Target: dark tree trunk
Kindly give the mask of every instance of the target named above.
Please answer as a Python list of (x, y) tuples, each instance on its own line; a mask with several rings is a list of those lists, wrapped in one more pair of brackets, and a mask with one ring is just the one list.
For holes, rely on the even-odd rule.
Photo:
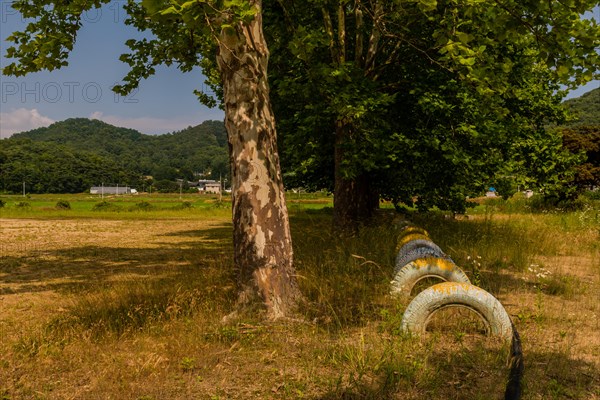
[[(232, 28), (221, 30), (217, 59), (223, 83), (225, 110), (225, 124), (227, 128), (232, 169), (232, 184), (234, 238), (234, 261), (239, 273), (240, 300), (245, 303), (260, 299), (265, 305), (269, 318), (275, 319), (288, 315), (294, 311), (300, 296), (293, 265), (293, 256), (289, 222), (277, 148), (275, 122), (270, 103), (267, 78), (268, 50), (262, 31), (262, 19), (260, 10), (253, 21), (246, 24), (238, 23)], [(254, 3), (260, 9), (262, 2), (258, 1)]]
[(367, 173), (363, 173), (355, 177), (349, 178), (345, 178), (342, 172), (344, 156), (345, 156), (344, 144), (351, 139), (352, 131), (352, 125), (341, 121), (336, 121), (336, 128), (335, 153), (334, 159), (335, 165), (334, 210), (334, 229), (339, 232), (352, 233), (356, 232), (360, 224), (366, 222), (372, 218), (375, 210), (379, 207), (379, 196), (372, 184), (370, 177)]

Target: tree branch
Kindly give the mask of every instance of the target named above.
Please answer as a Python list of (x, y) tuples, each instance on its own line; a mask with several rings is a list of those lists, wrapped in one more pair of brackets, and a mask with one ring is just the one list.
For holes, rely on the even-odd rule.
[(339, 61), (338, 59), (339, 64), (345, 63), (346, 55), (346, 41), (345, 37), (346, 33), (345, 24), (345, 13), (344, 6), (341, 0), (338, 6), (338, 38), (339, 56)]
[(331, 17), (328, 10), (324, 7), (322, 7), (322, 12), (324, 20), (325, 30), (328, 36), (329, 40), (329, 45), (331, 57), (334, 62), (338, 62), (338, 55), (335, 47), (333, 27)]
[(365, 64), (365, 74), (369, 74), (369, 73), (374, 67), (375, 58), (378, 50), (379, 40), (380, 42), (381, 34), (380, 23), (383, 16), (383, 6), (380, 0), (375, 1), (375, 9), (373, 17), (373, 26), (371, 34), (369, 40), (369, 44)]
[(355, 50), (355, 63), (359, 66), (364, 67), (363, 63), (364, 59), (363, 55), (364, 49), (364, 37), (363, 28), (364, 24), (363, 17), (360, 0), (355, 1), (355, 19), (356, 27)]

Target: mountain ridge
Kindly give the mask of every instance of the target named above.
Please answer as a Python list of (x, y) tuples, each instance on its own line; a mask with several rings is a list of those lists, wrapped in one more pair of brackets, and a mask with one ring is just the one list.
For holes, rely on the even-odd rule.
[(596, 88), (583, 94), (579, 97), (564, 101), (563, 103), (571, 113), (574, 119), (563, 124), (567, 126), (588, 125), (600, 125), (600, 88)]
[[(227, 137), (223, 122), (217, 121), (205, 121), (199, 125), (160, 135), (147, 135), (133, 129), (117, 127), (99, 120), (84, 118), (69, 118), (46, 127), (18, 133), (0, 141), (0, 163), (3, 179), (0, 188), (5, 191), (16, 191), (20, 181), (36, 181), (34, 192), (65, 190), (71, 192), (88, 190), (90, 184), (109, 183), (139, 186), (178, 179), (195, 180), (200, 178), (215, 179), (228, 176), (228, 160)], [(55, 189), (45, 182), (56, 181), (57, 171), (81, 183), (77, 184), (63, 182)], [(41, 156), (46, 151), (59, 159), (53, 161)], [(70, 160), (67, 165), (60, 165), (60, 158)], [(81, 164), (71, 160), (83, 160)]]

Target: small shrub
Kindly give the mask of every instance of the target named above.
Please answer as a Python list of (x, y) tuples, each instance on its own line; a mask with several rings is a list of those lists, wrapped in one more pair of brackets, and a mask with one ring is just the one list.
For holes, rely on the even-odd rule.
[(600, 190), (596, 190), (594, 191), (590, 191), (584, 192), (584, 196), (590, 200), (600, 200)]
[(129, 211), (150, 211), (154, 209), (155, 207), (150, 203), (146, 201), (142, 201), (138, 203), (137, 203), (129, 209), (131, 210)]
[(551, 197), (537, 196), (533, 196), (528, 202), (532, 212), (564, 211), (580, 211), (586, 208), (586, 202), (584, 198), (568, 199), (559, 199)]
[(581, 283), (576, 277), (564, 275), (565, 276), (552, 276), (541, 280), (542, 287), (542, 291), (546, 294), (556, 296), (560, 296), (568, 300), (572, 300), (577, 293), (581, 290)]
[(3, 208), (6, 204), (6, 202), (4, 200), (0, 199), (0, 208)]
[(17, 202), (15, 205), (16, 208), (26, 209), (31, 208), (31, 207), (30, 203), (21, 201), (22, 202)]
[(183, 371), (188, 372), (194, 370), (196, 367), (196, 361), (194, 358), (188, 357), (183, 357), (180, 362), (180, 365)]
[(183, 202), (180, 204), (176, 205), (171, 208), (174, 210), (184, 210), (193, 208), (193, 204), (190, 202)]
[(61, 210), (70, 210), (71, 208), (71, 206), (69, 202), (65, 200), (60, 200), (56, 203), (55, 207), (56, 209)]
[(93, 206), (92, 211), (118, 211), (122, 208), (118, 206), (107, 201), (102, 201), (98, 203), (97, 203)]
[(223, 201), (224, 200), (217, 200), (209, 204), (211, 208), (220, 209), (225, 209), (231, 207), (231, 203)]

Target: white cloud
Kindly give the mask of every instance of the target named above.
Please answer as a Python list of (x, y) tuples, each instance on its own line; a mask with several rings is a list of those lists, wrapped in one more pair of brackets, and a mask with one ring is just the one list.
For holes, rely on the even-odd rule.
[(12, 134), (37, 128), (47, 126), (55, 122), (53, 119), (42, 115), (35, 109), (17, 108), (19, 109), (12, 109), (8, 112), (0, 112), (0, 138), (6, 138), (12, 135)]
[(178, 117), (170, 119), (147, 117), (123, 117), (111, 115), (106, 115), (102, 112), (96, 111), (89, 116), (88, 118), (100, 120), (115, 126), (124, 127), (134, 129), (146, 134), (159, 134), (171, 132), (184, 129), (188, 127), (197, 125), (205, 119), (222, 119), (222, 116), (214, 115), (207, 115), (206, 118), (198, 118), (198, 116), (190, 117)]

